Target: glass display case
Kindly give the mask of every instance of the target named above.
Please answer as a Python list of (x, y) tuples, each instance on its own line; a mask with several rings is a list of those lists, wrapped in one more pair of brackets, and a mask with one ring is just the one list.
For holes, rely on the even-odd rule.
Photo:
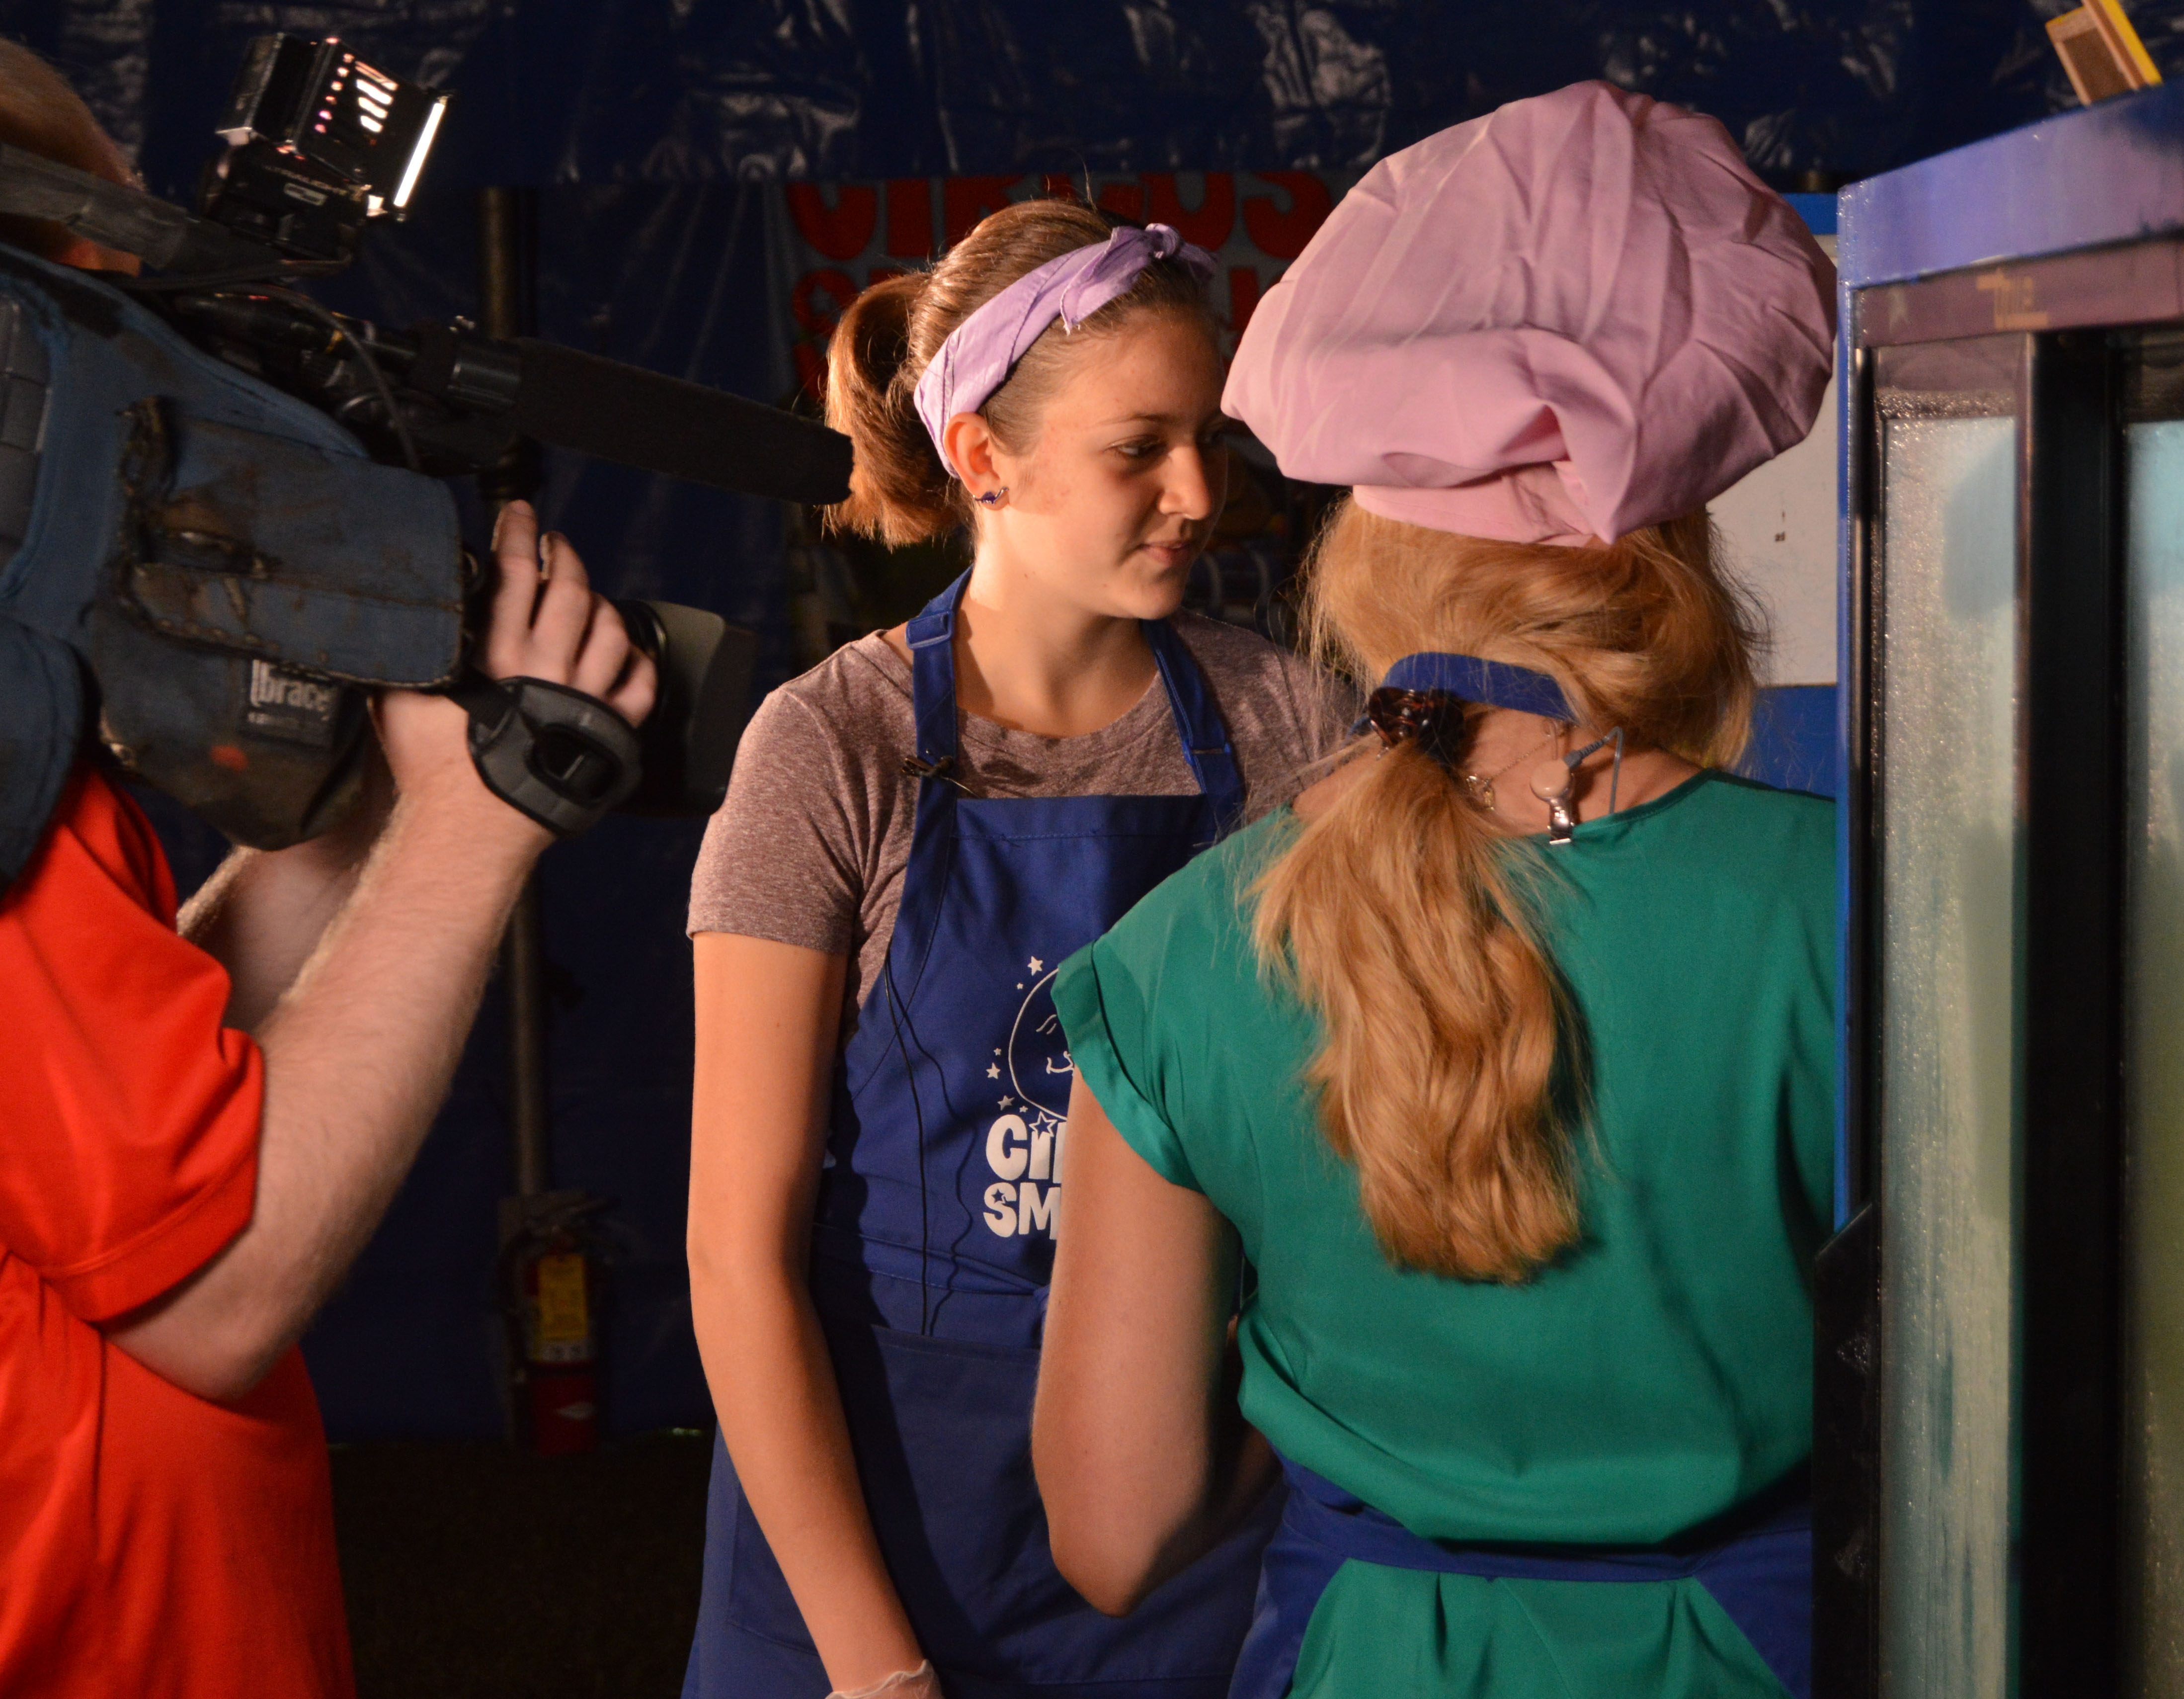
[(1836, 1235), (1817, 1271), (1816, 1691), (1826, 1699), (2184, 1693), (2184, 87), (2124, 96), (1852, 187), (1841, 202), (1844, 438), (1843, 1116)]

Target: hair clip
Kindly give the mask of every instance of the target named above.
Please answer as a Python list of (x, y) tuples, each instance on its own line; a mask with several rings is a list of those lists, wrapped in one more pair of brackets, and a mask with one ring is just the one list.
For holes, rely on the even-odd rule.
[(1379, 737), (1384, 751), (1403, 741), (1415, 740), (1439, 760), (1448, 741), (1451, 708), (1456, 729), (1460, 731), (1462, 720), (1462, 704), (1446, 692), (1435, 690), (1416, 690), (1384, 686), (1372, 692), (1368, 700), (1368, 712), (1359, 728), (1368, 724)]

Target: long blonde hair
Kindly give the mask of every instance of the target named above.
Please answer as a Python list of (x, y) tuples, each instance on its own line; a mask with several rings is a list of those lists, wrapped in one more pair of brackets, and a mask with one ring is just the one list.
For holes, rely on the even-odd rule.
[[(1357, 1169), (1363, 1207), (1385, 1255), (1397, 1264), (1476, 1281), (1522, 1282), (1574, 1242), (1581, 1231), (1568, 1112), (1557, 1103), (1557, 1057), (1574, 1058), (1559, 981), (1538, 934), (1529, 880), (1490, 813), (1456, 776), (1479, 712), (1474, 711), (1448, 768), (1411, 741), (1387, 751), (1257, 881), (1255, 937), (1263, 961), (1288, 974), (1323, 1021), (1326, 1042), (1307, 1067), (1330, 1146)], [(1733, 763), (1747, 741), (1763, 623), (1752, 601), (1719, 568), (1704, 512), (1636, 532), (1612, 545), (1579, 549), (1479, 540), (1416, 528), (1344, 504), (1316, 544), (1307, 579), (1306, 631), (1318, 655), (1370, 685), (1401, 655), (1427, 651), (1468, 653), (1546, 672), (1596, 732), (1620, 726), (1630, 747), (1663, 749), (1706, 768)]]

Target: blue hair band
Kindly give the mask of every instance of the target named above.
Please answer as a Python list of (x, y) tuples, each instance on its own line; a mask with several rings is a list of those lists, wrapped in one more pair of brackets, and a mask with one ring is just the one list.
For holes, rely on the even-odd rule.
[(1406, 656), (1392, 664), (1379, 688), (1415, 691), (1440, 690), (1465, 701), (1535, 714), (1570, 724), (1577, 721), (1559, 685), (1551, 676), (1529, 668), (1466, 655), (1427, 652)]

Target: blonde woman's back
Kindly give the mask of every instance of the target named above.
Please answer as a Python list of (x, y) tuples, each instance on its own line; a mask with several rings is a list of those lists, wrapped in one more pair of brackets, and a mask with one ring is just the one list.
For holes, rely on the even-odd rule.
[[(1284, 975), (1264, 970), (1252, 939), (1249, 891), (1298, 829), (1293, 814), (1277, 814), (1169, 880), (1064, 973), (1056, 995), (1083, 1077), (1128, 1142), (1166, 1179), (1201, 1192), (1238, 1230), (1259, 1283), (1242, 1318), (1243, 1412), (1285, 1458), (1433, 1540), (1604, 1546), (1660, 1543), (1731, 1511), (1799, 1470), (1810, 1447), (1810, 1308), (1804, 1273), (1830, 1213), (1836, 891), (1832, 805), (1707, 772), (1651, 803), (1582, 824), (1538, 884), (1540, 941), (1569, 998), (1562, 1079), (1585, 1079), (1585, 1102), (1568, 1104), (1580, 1238), (1525, 1282), (1471, 1282), (1395, 1266), (1373, 1238), (1352, 1167), (1333, 1155), (1301, 1075), (1320, 1042), (1318, 1024)], [(1325, 1596), (1295, 1675), (1297, 1692), (1473, 1691), (1474, 1662), (1496, 1659), (1496, 1695), (1564, 1692), (1543, 1662), (1535, 1683), (1520, 1672), (1541, 1644), (1517, 1618), (1558, 1607), (1554, 1585), (1351, 1564)], [(1573, 1691), (1769, 1693), (1774, 1679), (1741, 1638), (1705, 1632), (1720, 1606), (1696, 1581), (1680, 1581), (1669, 1605), (1689, 1629), (1663, 1634), (1658, 1589), (1585, 1588), (1588, 1632), (1556, 1647), (1602, 1661)], [(1520, 864), (1545, 856), (1538, 840), (1513, 840), (1506, 853)], [(1340, 1672), (1312, 1665), (1339, 1638)]]

